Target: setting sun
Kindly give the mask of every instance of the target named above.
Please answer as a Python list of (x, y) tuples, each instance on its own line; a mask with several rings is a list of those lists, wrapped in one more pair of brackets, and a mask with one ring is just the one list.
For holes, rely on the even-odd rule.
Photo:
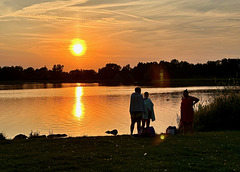
[(86, 45), (84, 40), (77, 39), (73, 39), (71, 42), (71, 46), (70, 44), (69, 48), (73, 55), (78, 56), (84, 55), (86, 50)]

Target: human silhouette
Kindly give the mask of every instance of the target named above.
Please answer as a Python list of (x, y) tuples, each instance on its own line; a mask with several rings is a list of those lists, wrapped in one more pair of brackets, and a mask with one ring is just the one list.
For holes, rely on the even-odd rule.
[(183, 128), (183, 133), (185, 134), (189, 132), (193, 133), (193, 122), (194, 116), (193, 105), (195, 105), (199, 100), (199, 99), (195, 97), (189, 96), (187, 89), (183, 91), (183, 95), (181, 105), (181, 117), (180, 124)]
[(144, 95), (144, 103), (145, 111), (143, 115), (142, 121), (142, 125), (143, 129), (145, 126), (145, 122), (146, 124), (147, 129), (150, 125), (150, 118), (153, 121), (155, 121), (155, 116), (153, 107), (154, 105), (149, 97), (149, 93), (147, 92), (145, 92)]
[(134, 126), (137, 121), (137, 126), (138, 134), (140, 131), (140, 125), (142, 118), (142, 117), (144, 110), (144, 103), (143, 96), (141, 94), (141, 89), (140, 87), (136, 87), (135, 90), (135, 92), (131, 94), (130, 105), (131, 124), (130, 127), (131, 135), (133, 135), (134, 127)]

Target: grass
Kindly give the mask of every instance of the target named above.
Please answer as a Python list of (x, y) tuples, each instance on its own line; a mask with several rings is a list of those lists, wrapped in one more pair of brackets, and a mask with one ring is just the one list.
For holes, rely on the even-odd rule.
[(194, 128), (199, 131), (203, 131), (222, 130), (240, 130), (240, 124), (239, 126), (240, 116), (239, 114), (240, 110), (240, 97), (239, 90), (230, 88), (231, 89), (227, 89), (220, 91), (222, 92), (217, 92), (213, 99), (213, 100), (210, 104), (204, 105), (200, 104), (198, 107), (198, 110), (199, 111), (195, 112), (194, 123)]
[(196, 133), (191, 136), (175, 135), (166, 137), (166, 140), (161, 140), (159, 136), (152, 138), (135, 137), (127, 136), (86, 137), (59, 139), (44, 139), (12, 140), (0, 141), (0, 169), (3, 171), (88, 171), (240, 171), (240, 144), (240, 131), (222, 131), (220, 132), (212, 132)]

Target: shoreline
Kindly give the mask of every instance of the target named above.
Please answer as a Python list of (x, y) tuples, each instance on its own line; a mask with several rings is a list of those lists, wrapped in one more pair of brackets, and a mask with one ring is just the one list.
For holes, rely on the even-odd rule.
[(2, 80), (0, 81), (0, 85), (12, 85), (33, 84), (55, 84), (56, 87), (60, 87), (62, 86), (58, 84), (63, 84), (67, 83), (71, 84), (78, 83), (83, 83), (91, 85), (96, 84), (99, 86), (146, 86), (167, 87), (173, 87), (194, 86), (222, 86), (233, 85), (234, 87), (234, 83), (240, 81), (240, 79), (228, 78), (193, 78), (187, 79), (181, 78), (183, 79), (168, 79), (147, 81), (131, 82), (122, 82), (115, 80), (6, 80)]

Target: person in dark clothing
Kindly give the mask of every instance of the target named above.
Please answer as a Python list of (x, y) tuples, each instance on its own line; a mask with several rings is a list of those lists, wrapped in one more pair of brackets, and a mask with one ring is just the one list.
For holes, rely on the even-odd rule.
[(143, 96), (141, 94), (141, 89), (140, 87), (136, 87), (135, 90), (135, 92), (131, 94), (130, 104), (130, 108), (131, 122), (130, 129), (131, 135), (133, 135), (134, 127), (134, 126), (137, 121), (137, 126), (138, 134), (140, 131), (140, 127), (142, 118), (144, 111), (144, 103)]

